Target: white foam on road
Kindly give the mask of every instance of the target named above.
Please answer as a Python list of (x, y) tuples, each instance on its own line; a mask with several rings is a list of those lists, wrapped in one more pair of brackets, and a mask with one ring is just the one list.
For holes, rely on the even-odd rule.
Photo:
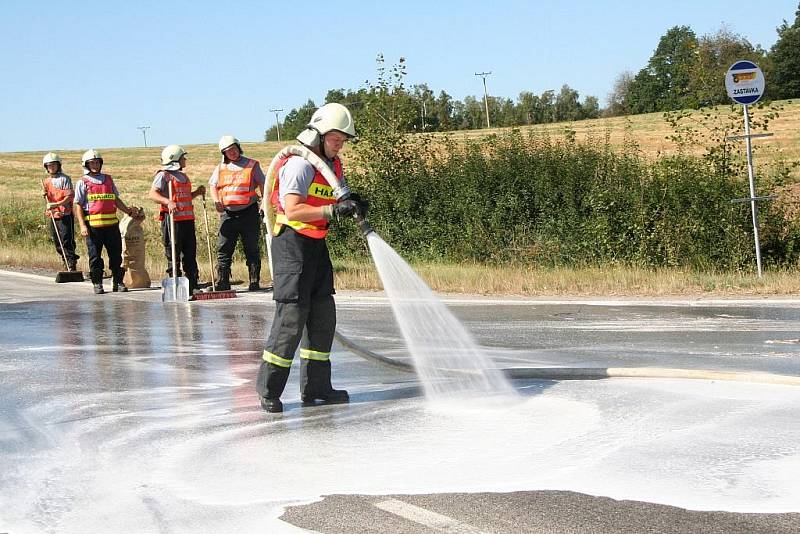
[[(546, 490), (562, 490), (673, 505), (691, 509), (748, 512), (800, 512), (800, 430), (795, 419), (800, 407), (799, 388), (704, 381), (611, 380), (533, 387), (533, 394), (514, 404), (481, 406), (427, 405), (420, 398), (289, 412), (281, 416), (231, 412), (227, 396), (199, 400), (180, 389), (161, 388), (156, 399), (147, 391), (131, 392), (119, 403), (112, 394), (52, 399), (26, 414), (27, 422), (35, 421), (41, 437), (15, 454), (3, 453), (0, 531), (39, 532), (45, 525), (55, 532), (130, 531), (147, 532), (252, 531), (282, 524), (275, 519), (285, 505), (334, 493), (379, 494)], [(85, 405), (89, 400), (97, 413), (89, 418)]]

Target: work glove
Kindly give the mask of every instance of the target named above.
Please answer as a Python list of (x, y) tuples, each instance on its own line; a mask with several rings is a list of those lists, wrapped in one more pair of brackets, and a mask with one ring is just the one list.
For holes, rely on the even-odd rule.
[(348, 199), (339, 201), (336, 204), (325, 206), (323, 212), (326, 219), (330, 220), (335, 216), (336, 218), (349, 217), (354, 215), (358, 208), (357, 202), (348, 198)]
[(367, 213), (369, 206), (369, 201), (365, 199), (362, 199), (358, 193), (351, 193), (348, 198), (356, 202), (357, 206), (357, 213), (362, 217), (366, 218)]

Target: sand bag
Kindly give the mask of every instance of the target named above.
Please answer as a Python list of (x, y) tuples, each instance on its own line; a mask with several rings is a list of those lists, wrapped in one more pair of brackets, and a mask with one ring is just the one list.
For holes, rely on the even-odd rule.
[(146, 253), (146, 241), (142, 225), (145, 219), (143, 209), (138, 207), (138, 211), (133, 218), (125, 214), (119, 224), (123, 247), (122, 257), (123, 261), (123, 267), (127, 270), (123, 281), (128, 288), (150, 288), (151, 280), (145, 265)]

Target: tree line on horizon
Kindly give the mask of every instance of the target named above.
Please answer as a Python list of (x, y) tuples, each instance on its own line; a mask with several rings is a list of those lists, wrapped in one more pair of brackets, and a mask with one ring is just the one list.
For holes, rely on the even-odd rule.
[[(730, 103), (723, 80), (725, 72), (737, 60), (751, 60), (760, 66), (766, 77), (765, 100), (800, 98), (800, 4), (792, 24), (785, 20), (777, 29), (778, 40), (768, 51), (723, 27), (715, 33), (698, 37), (689, 26), (674, 26), (663, 35), (647, 64), (638, 73), (624, 72), (618, 75), (608, 96), (608, 106), (601, 108), (597, 97), (588, 95), (581, 99), (578, 92), (565, 83), (558, 92), (549, 89), (538, 95), (530, 91), (522, 91), (516, 99), (490, 95), (488, 99), (489, 121), (493, 127), (507, 127), (689, 109)], [(387, 71), (383, 56), (378, 55), (378, 81), (358, 89), (332, 89), (326, 94), (325, 103), (337, 102), (348, 106), (359, 123), (365, 117), (384, 122), (401, 132), (429, 132), (479, 129), (487, 125), (484, 99), (469, 95), (460, 102), (442, 89), (437, 96), (425, 82), (406, 88), (403, 82), (406, 67), (404, 57)], [(292, 139), (305, 127), (318, 104), (311, 99), (287, 113), (280, 125), (281, 139)], [(278, 140), (277, 125), (265, 131), (265, 140)]]

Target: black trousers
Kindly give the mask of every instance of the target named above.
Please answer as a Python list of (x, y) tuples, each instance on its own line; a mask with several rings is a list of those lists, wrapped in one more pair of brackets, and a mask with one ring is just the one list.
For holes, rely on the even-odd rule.
[[(52, 239), (56, 250), (60, 257), (66, 256), (68, 266), (75, 265), (80, 257), (76, 253), (76, 246), (74, 234), (74, 215), (64, 215), (58, 219), (53, 219), (48, 222)], [(62, 248), (61, 244), (63, 244), (63, 254)], [(53, 224), (53, 220), (55, 221), (55, 225)]]
[[(175, 244), (177, 259), (177, 276), (181, 276), (184, 272), (190, 281), (197, 281), (198, 274), (196, 237), (194, 220), (175, 221)], [(161, 222), (162, 240), (164, 247), (166, 258), (168, 262), (167, 275), (172, 277), (173, 269), (173, 262), (171, 246), (169, 217), (165, 217)]]
[(273, 281), (273, 299), (277, 302), (271, 329), (265, 348), (265, 359), (268, 355), (279, 363), (264, 361), (261, 365), (256, 383), (257, 392), (263, 397), (279, 398), (288, 379), (291, 362), (299, 345), (313, 356), (303, 360), (301, 368), (301, 394), (309, 396), (327, 393), (332, 389), (330, 381), (330, 362), (327, 356), (331, 350), (336, 324), (336, 312), (334, 299), (333, 270), (325, 240), (306, 237), (285, 226), (281, 233), (272, 239)]
[(110, 226), (98, 227), (87, 226), (88, 230), (88, 235), (86, 238), (87, 250), (89, 257), (89, 269), (93, 282), (99, 274), (101, 278), (104, 268), (104, 263), (101, 253), (104, 247), (108, 257), (109, 267), (115, 278), (121, 280), (120, 272), (124, 274), (121, 267), (122, 261), (122, 242), (118, 223)]
[(260, 272), (261, 263), (260, 248), (260, 227), (261, 223), (257, 205), (253, 205), (241, 211), (236, 212), (225, 210), (221, 216), (218, 240), (218, 268), (222, 271), (230, 271), (237, 240), (241, 239), (249, 272)]

